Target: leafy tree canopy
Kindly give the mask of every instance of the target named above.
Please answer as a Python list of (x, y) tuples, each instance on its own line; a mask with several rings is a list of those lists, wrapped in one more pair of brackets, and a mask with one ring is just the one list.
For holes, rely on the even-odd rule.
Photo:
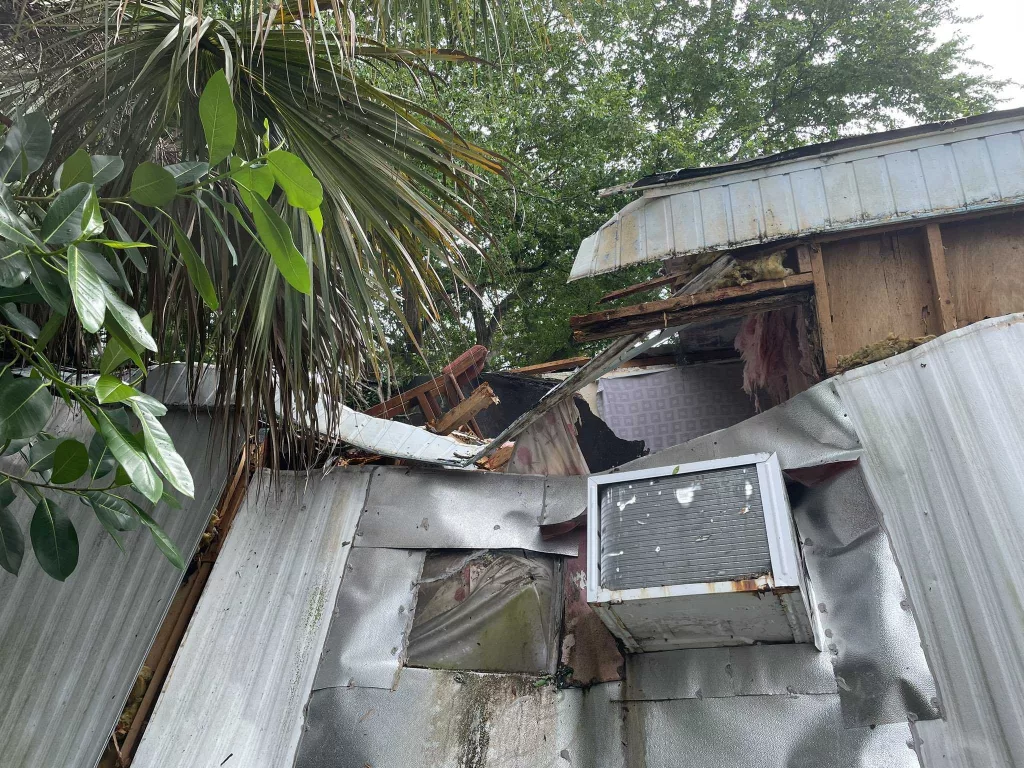
[[(962, 35), (938, 44), (935, 33), (942, 23), (962, 24), (949, 0), (770, 0), (686, 2), (667, 0), (583, 1), (572, 6), (572, 16), (552, 11), (542, 47), (516, 49), (500, 69), (477, 71), (438, 66), (445, 84), (434, 92), (434, 109), (453, 116), (458, 131), (511, 160), (514, 187), (501, 183), (479, 186), (495, 231), (486, 246), (490, 264), (468, 252), (469, 270), (481, 296), (465, 291), (441, 323), (424, 329), (423, 344), (434, 371), (470, 343), (483, 343), (496, 353), (495, 365), (522, 365), (580, 354), (569, 338), (568, 316), (592, 310), (601, 294), (654, 274), (657, 264), (565, 284), (578, 245), (631, 198), (622, 195), (598, 198), (597, 191), (662, 170), (727, 162), (844, 136), (985, 111), (995, 107), (999, 82), (966, 72), (973, 63)], [(407, 372), (421, 372), (425, 367), (401, 334), (395, 333), (392, 346)]]

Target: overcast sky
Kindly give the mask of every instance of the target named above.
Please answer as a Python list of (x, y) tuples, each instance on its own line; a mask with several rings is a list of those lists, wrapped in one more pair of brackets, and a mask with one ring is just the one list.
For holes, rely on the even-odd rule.
[[(992, 67), (990, 74), (1001, 79), (1009, 78), (1024, 84), (1024, 9), (1024, 0), (959, 0), (960, 13), (964, 16), (980, 16), (981, 18), (966, 25), (964, 30), (973, 46), (971, 57)], [(1024, 106), (1024, 88), (1018, 84), (1007, 88), (1002, 95), (1007, 100), (996, 108), (1002, 109)]]

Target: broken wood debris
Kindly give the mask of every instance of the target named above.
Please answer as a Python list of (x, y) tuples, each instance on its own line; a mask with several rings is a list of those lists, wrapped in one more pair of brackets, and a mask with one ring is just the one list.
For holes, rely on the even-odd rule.
[(436, 434), (446, 435), (452, 432), (457, 428), (469, 423), (479, 412), (499, 402), (490, 385), (485, 382), (478, 387), (467, 397), (429, 425)]

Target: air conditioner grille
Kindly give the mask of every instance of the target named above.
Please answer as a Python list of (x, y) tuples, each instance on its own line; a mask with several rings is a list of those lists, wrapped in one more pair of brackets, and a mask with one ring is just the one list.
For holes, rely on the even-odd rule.
[(753, 578), (771, 572), (771, 560), (756, 464), (698, 473), (673, 475), (602, 486), (599, 497), (600, 519), (601, 587), (616, 590)]

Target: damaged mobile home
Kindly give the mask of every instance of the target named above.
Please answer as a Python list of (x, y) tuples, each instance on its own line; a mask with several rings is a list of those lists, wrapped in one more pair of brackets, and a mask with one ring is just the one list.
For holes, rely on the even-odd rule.
[[(83, 562), (65, 585), (48, 580), (28, 561), (18, 579), (1, 573), (0, 753), (11, 767), (106, 765), (271, 768), (523, 768), (986, 767), (1024, 766), (1024, 603), (1016, 573), (1024, 559), (1024, 422), (1019, 409), (1024, 387), (1024, 110), (843, 140), (731, 165), (665, 173), (628, 186), (640, 195), (582, 245), (571, 277), (579, 279), (644, 261), (663, 261), (662, 275), (609, 298), (650, 297), (573, 319), (577, 339), (611, 339), (599, 355), (510, 374), (485, 372), (479, 348), (370, 414), (345, 414), (346, 442), (401, 464), (359, 459), (312, 472), (280, 472), (214, 461), (209, 412), (172, 410), (170, 427), (197, 481), (197, 499), (160, 517), (183, 550), (200, 549), (185, 582), (138, 537), (120, 555), (93, 519), (81, 529)], [(89, 431), (72, 413), (54, 414), (54, 432)], [(149, 385), (181, 389), (179, 369), (157, 372)]]

